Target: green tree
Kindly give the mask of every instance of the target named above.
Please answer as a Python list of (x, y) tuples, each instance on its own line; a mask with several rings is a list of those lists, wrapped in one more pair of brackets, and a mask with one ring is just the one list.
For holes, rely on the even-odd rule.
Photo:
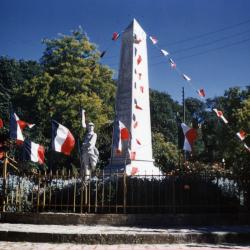
[(158, 132), (163, 134), (165, 137), (169, 139), (169, 141), (177, 145), (177, 128), (176, 117), (177, 113), (181, 112), (181, 106), (170, 97), (167, 93), (163, 93), (155, 90), (150, 90), (150, 101), (151, 121), (152, 131), (156, 133)]
[(169, 172), (177, 168), (179, 159), (179, 156), (177, 146), (175, 145), (171, 142), (167, 141), (162, 133), (158, 132), (154, 133), (153, 134), (153, 138), (152, 142), (153, 146), (153, 154), (155, 161), (156, 166), (158, 166), (164, 173)]
[[(15, 106), (23, 111), (25, 119), (30, 122), (37, 124), (36, 129), (29, 135), (33, 140), (44, 145), (48, 151), (50, 145), (51, 131), (51, 118), (56, 120), (70, 129), (76, 139), (83, 137), (84, 131), (81, 127), (81, 121), (80, 112), (82, 107), (86, 110), (87, 120), (95, 123), (97, 132), (112, 118), (114, 113), (113, 108), (115, 89), (112, 78), (113, 72), (107, 67), (99, 63), (100, 54), (97, 50), (95, 45), (91, 43), (85, 33), (80, 29), (72, 32), (70, 36), (60, 36), (59, 38), (48, 40), (44, 40), (45, 50), (42, 59), (41, 57), (42, 73), (29, 80), (24, 81), (23, 85), (15, 88)], [(64, 157), (54, 152), (49, 155), (50, 161), (54, 168), (67, 164), (79, 165), (77, 158), (77, 146), (71, 157)], [(52, 164), (51, 158), (54, 159)], [(100, 152), (102, 156), (104, 152)]]

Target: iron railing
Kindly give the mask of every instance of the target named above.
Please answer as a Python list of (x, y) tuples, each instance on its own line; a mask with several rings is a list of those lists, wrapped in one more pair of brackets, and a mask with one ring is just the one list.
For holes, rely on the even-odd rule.
[(69, 171), (59, 171), (51, 172), (39, 172), (35, 174), (18, 174), (20, 175), (7, 174), (5, 179), (0, 177), (1, 211), (24, 212), (40, 212), (44, 211), (57, 212), (90, 213), (182, 213), (213, 212), (217, 213), (222, 212), (237, 212), (240, 205), (240, 192), (236, 183), (223, 176), (218, 176), (204, 173), (200, 174), (189, 174), (169, 175), (149, 176), (144, 175), (138, 176), (128, 176), (124, 173), (105, 174), (104, 171), (99, 173), (96, 177), (92, 178), (88, 177), (82, 178), (77, 172), (73, 173)]

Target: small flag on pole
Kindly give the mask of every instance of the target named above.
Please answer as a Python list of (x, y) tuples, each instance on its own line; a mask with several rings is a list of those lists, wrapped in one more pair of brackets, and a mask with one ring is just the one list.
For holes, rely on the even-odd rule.
[(71, 152), (74, 147), (75, 143), (75, 140), (69, 129), (55, 121), (56, 120), (52, 120), (52, 148), (54, 151), (61, 152), (66, 155), (70, 155)]
[(157, 44), (158, 41), (155, 37), (149, 36), (150, 39), (154, 45)]
[(181, 128), (182, 126), (183, 133), (185, 137), (183, 148), (183, 150), (185, 150), (191, 152), (192, 150), (192, 146), (197, 137), (197, 133), (196, 129), (188, 127), (185, 123), (181, 123)]
[(121, 154), (122, 152), (122, 141), (126, 141), (129, 140), (130, 136), (129, 130), (126, 127), (122, 122), (118, 120), (118, 121), (115, 122), (114, 127), (115, 125), (114, 132), (114, 142), (113, 146), (115, 150), (116, 154)]
[(13, 139), (17, 140), (18, 142), (22, 142), (24, 141), (24, 137), (22, 133), (22, 129), (19, 123), (20, 120), (18, 116), (14, 113), (13, 112), (10, 116), (10, 138)]
[(168, 56), (169, 54), (169, 52), (165, 50), (162, 49), (160, 50), (163, 55), (164, 56)]
[(24, 157), (27, 161), (28, 160), (35, 162), (39, 162), (37, 163), (42, 164), (44, 163), (45, 153), (44, 147), (40, 145), (26, 139), (25, 138), (24, 145)]
[(215, 108), (213, 110), (219, 118), (221, 118), (226, 125), (228, 122), (226, 118), (224, 117), (223, 112)]

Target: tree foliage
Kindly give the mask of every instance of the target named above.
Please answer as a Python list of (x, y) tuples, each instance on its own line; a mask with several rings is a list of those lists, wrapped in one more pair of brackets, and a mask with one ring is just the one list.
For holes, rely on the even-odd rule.
[[(87, 121), (94, 121), (97, 132), (113, 118), (114, 112), (113, 108), (115, 88), (112, 78), (112, 71), (107, 67), (100, 64), (99, 61), (100, 57), (95, 45), (91, 43), (86, 35), (82, 30), (73, 31), (70, 36), (62, 36), (58, 38), (49, 40), (44, 40), (45, 50), (41, 60), (41, 73), (34, 76), (33, 78), (24, 80), (22, 85), (19, 85), (14, 88), (14, 98), (13, 102), (16, 110), (21, 109), (24, 120), (37, 124), (33, 131), (29, 136), (38, 143), (45, 145), (46, 149), (50, 149), (51, 127), (51, 119), (54, 119), (70, 129), (77, 140), (82, 140), (84, 131), (81, 125), (81, 108), (85, 109), (87, 116)], [(78, 164), (77, 156), (79, 147), (76, 146), (71, 158), (59, 157), (53, 153), (48, 154), (49, 160), (55, 164), (60, 165), (69, 163)], [(62, 164), (60, 164), (60, 159), (63, 159)], [(100, 152), (102, 154), (107, 152)]]

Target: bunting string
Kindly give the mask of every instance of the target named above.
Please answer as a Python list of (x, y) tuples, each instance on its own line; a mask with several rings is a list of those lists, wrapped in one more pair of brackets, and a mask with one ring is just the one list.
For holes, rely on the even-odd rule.
[[(227, 126), (230, 130), (234, 132), (230, 125), (228, 121), (223, 114), (223, 112), (214, 107), (215, 108), (209, 107), (211, 106), (207, 104), (205, 100), (205, 95), (206, 97), (205, 90), (202, 88), (196, 88), (192, 82), (192, 79), (181, 70), (179, 68), (168, 50), (162, 49), (158, 46), (158, 40), (157, 38), (153, 36), (149, 36), (149, 38), (154, 46), (156, 48), (160, 51), (160, 55), (165, 56), (163, 57), (168, 57), (168, 61), (172, 70), (173, 68), (181, 77), (183, 79), (187, 82), (189, 87), (193, 90), (194, 90), (197, 95), (198, 93), (198, 98), (210, 109), (216, 113), (217, 117), (221, 119)], [(247, 135), (245, 131), (241, 130), (240, 132), (234, 133), (237, 139), (240, 139), (245, 149), (247, 149), (249, 153), (250, 152), (250, 148), (244, 141)]]

